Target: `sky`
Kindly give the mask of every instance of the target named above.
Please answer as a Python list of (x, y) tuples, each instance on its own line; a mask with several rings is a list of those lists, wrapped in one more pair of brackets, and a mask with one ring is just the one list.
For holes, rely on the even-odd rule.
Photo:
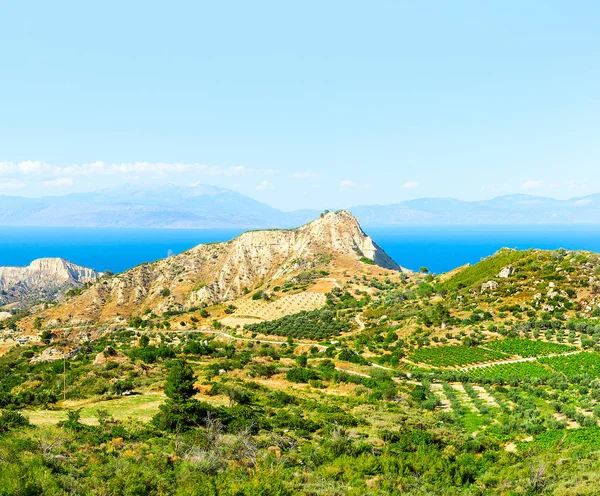
[(281, 209), (345, 207), (360, 204), (383, 204), (430, 196), (476, 200), (517, 193), (569, 198), (600, 192), (600, 3), (596, 1), (369, 1), (236, 2), (172, 1), (41, 2), (28, 0), (0, 3), (0, 195), (33, 196), (68, 194), (124, 184), (211, 184), (236, 190)]

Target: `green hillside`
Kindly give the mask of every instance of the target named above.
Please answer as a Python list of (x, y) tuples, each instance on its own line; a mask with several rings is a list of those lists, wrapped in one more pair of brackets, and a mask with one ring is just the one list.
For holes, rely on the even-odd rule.
[[(428, 274), (403, 275), (384, 270), (371, 276), (348, 270), (328, 294), (324, 309), (298, 313), (275, 320), (229, 328), (215, 318), (210, 327), (198, 324), (218, 314), (217, 306), (143, 317), (122, 326), (46, 331), (22, 344), (6, 346), (0, 358), (0, 495), (26, 494), (139, 495), (316, 495), (595, 494), (600, 471), (598, 435), (600, 410), (600, 261), (597, 254), (583, 252), (504, 250), (447, 278)], [(5, 336), (17, 336), (24, 311), (1, 323)], [(143, 324), (148, 318), (169, 322), (158, 329)], [(498, 278), (498, 272), (510, 265), (515, 270), (507, 278)], [(281, 302), (275, 292), (270, 303), (276, 306)], [(63, 360), (62, 349), (72, 352)], [(492, 279), (497, 285), (481, 287)]]

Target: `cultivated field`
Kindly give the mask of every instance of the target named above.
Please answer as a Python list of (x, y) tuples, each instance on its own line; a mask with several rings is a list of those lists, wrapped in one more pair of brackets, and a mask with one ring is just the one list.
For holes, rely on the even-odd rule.
[(234, 313), (222, 319), (221, 323), (233, 328), (263, 321), (269, 321), (274, 320), (303, 311), (315, 310), (324, 306), (326, 302), (325, 294), (312, 292), (304, 292), (299, 294), (287, 295), (272, 301), (245, 299), (237, 300), (233, 304), (236, 308)]

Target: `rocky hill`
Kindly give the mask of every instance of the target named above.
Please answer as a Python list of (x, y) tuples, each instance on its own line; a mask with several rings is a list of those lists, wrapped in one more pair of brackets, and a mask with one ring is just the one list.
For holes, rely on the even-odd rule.
[[(353, 268), (365, 271), (384, 268), (393, 271), (405, 271), (363, 232), (358, 222), (348, 211), (325, 213), (316, 220), (296, 229), (249, 231), (228, 242), (200, 245), (180, 254), (157, 262), (143, 264), (111, 278), (104, 278), (82, 293), (45, 312), (43, 319), (49, 325), (84, 324), (100, 322), (119, 322), (145, 311), (157, 315), (186, 311), (190, 309), (232, 301), (252, 292), (284, 285), (302, 284), (304, 289), (317, 285), (333, 273)], [(321, 291), (327, 290), (327, 284), (321, 284)]]
[(66, 291), (72, 288), (78, 288), (99, 278), (102, 274), (92, 269), (80, 266), (59, 258), (43, 258), (32, 261), (30, 265), (25, 267), (0, 267), (0, 306), (18, 302), (21, 305), (40, 299), (57, 299)]

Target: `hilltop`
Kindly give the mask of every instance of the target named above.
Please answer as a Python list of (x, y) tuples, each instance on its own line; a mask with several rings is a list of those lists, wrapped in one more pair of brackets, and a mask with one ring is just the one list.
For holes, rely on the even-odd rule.
[(95, 270), (77, 265), (60, 258), (41, 258), (33, 261), (27, 267), (0, 267), (0, 307), (14, 302), (18, 306), (23, 306), (34, 301), (44, 299), (55, 300), (63, 296), (66, 291), (73, 288), (79, 288), (98, 279), (102, 274)]
[[(354, 273), (368, 273), (383, 269), (399, 273), (410, 272), (398, 265), (368, 236), (363, 232), (358, 222), (348, 211), (328, 212), (313, 221), (296, 229), (249, 231), (228, 242), (199, 245), (183, 253), (152, 263), (146, 263), (109, 278), (104, 278), (74, 297), (38, 315), (48, 327), (56, 326), (127, 322), (132, 316), (153, 315), (158, 316), (179, 314), (228, 302), (233, 303), (242, 298), (268, 300), (301, 292), (325, 294), (338, 284), (337, 279), (346, 271)], [(317, 298), (313, 300), (317, 307), (323, 305), (325, 299)], [(312, 304), (300, 309), (313, 309)]]

